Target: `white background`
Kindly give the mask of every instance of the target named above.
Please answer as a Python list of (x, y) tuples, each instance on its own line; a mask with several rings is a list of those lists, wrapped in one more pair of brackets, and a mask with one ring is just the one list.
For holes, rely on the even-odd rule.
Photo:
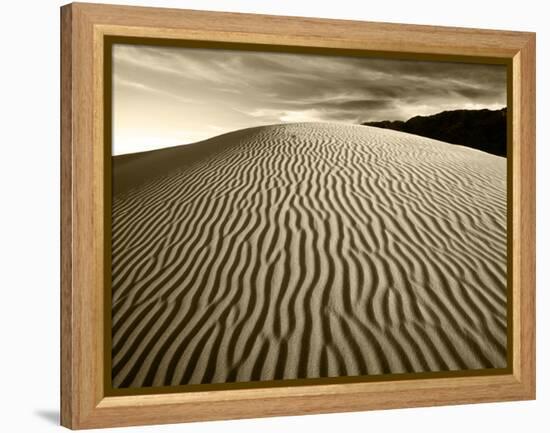
[[(59, 6), (63, 3), (57, 0), (6, 1), (2, 5), (0, 87), (1, 118), (0, 127), (0, 179), (2, 206), (0, 213), (1, 277), (0, 328), (2, 337), (0, 359), (0, 396), (2, 403), (0, 430), (7, 432), (29, 432), (58, 431), (59, 383)], [(316, 0), (232, 0), (119, 1), (125, 4), (302, 16), (537, 31), (537, 124), (537, 185), (538, 254), (537, 281), (538, 327), (537, 331), (538, 401), (385, 411), (187, 424), (125, 429), (132, 432), (281, 432), (323, 431), (446, 432), (529, 432), (550, 431), (550, 361), (548, 272), (550, 235), (548, 223), (550, 169), (548, 86), (550, 50), (547, 3), (539, 0), (503, 1), (460, 0), (456, 1), (391, 0), (373, 1), (345, 0), (326, 1)]]

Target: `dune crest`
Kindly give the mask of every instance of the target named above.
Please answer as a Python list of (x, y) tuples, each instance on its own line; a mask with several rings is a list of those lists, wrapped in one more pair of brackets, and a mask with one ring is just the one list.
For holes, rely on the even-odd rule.
[(238, 131), (196, 144), (130, 156), (115, 161), (114, 172), (119, 186), (113, 198), (112, 265), (113, 386), (129, 387), (366, 375), (506, 367), (506, 160), (498, 156), (405, 133), (364, 126), (304, 123), (276, 125)]

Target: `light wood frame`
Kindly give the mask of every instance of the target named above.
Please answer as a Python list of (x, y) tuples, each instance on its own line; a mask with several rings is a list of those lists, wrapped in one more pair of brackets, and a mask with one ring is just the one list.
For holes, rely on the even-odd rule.
[[(257, 15), (75, 3), (61, 7), (61, 248), (61, 424), (72, 429), (317, 413), (529, 399), (535, 399), (535, 34), (531, 33)], [(473, 61), (484, 58), (504, 59), (511, 64), (512, 93), (508, 100), (512, 103), (511, 141), (513, 148), (509, 179), (512, 242), (510, 252), (512, 301), (509, 310), (513, 316), (511, 374), (484, 376), (418, 379), (290, 387), (244, 389), (149, 395), (106, 396), (104, 385), (104, 272), (106, 263), (104, 253), (105, 218), (103, 84), (103, 45), (105, 36), (128, 36), (207, 41), (364, 50), (370, 52), (426, 57), (443, 55), (462, 56)]]

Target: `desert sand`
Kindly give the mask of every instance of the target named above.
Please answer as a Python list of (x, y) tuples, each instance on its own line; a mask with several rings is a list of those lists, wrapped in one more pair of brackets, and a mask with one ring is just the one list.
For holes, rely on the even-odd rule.
[(506, 367), (506, 159), (472, 149), (391, 130), (341, 124), (305, 123), (267, 126), (238, 131), (190, 145), (114, 158), (112, 265), (113, 386), (133, 387), (477, 369)]

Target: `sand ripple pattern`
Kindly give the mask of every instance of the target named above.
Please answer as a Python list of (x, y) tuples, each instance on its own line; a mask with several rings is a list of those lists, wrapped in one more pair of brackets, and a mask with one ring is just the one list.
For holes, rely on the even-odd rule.
[(115, 388), (345, 376), (506, 367), (506, 159), (478, 151), (404, 133), (362, 126), (301, 123), (254, 128), (213, 138), (218, 150), (193, 161), (182, 161), (181, 168), (151, 179), (114, 197), (112, 237), (112, 375)]

